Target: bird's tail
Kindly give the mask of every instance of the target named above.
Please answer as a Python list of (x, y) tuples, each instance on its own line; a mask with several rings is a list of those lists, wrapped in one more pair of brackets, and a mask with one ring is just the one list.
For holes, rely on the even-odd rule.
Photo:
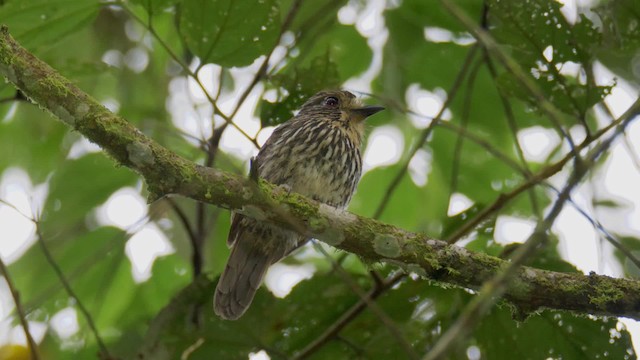
[(251, 303), (258, 289), (267, 270), (274, 260), (252, 241), (242, 241), (242, 239), (238, 239), (233, 246), (227, 265), (219, 280), (214, 297), (214, 310), (217, 315), (228, 320), (234, 320), (243, 315)]

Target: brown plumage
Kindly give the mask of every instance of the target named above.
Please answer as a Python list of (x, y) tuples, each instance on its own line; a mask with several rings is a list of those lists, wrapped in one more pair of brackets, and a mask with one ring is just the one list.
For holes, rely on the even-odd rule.
[[(259, 176), (272, 183), (287, 186), (293, 191), (338, 208), (346, 208), (360, 178), (362, 165), (361, 147), (364, 130), (363, 119), (383, 109), (377, 106), (364, 106), (352, 93), (345, 91), (329, 91), (316, 94), (305, 103), (295, 117), (276, 128), (255, 159), (255, 165)], [(234, 213), (227, 242), (232, 248), (230, 257), (217, 285), (214, 301), (214, 311), (223, 318), (231, 320), (239, 318), (249, 306), (269, 266), (275, 263), (309, 240), (295, 232)]]

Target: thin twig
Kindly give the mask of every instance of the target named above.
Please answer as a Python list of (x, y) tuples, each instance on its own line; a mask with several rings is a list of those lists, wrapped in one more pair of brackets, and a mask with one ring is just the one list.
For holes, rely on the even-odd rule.
[(20, 296), (19, 292), (14, 285), (7, 268), (4, 262), (0, 256), (0, 271), (6, 282), (8, 286), (16, 307), (17, 314), (22, 325), (24, 333), (26, 337), (28, 346), (29, 346), (30, 356), (32, 360), (38, 360), (39, 358), (37, 345), (32, 336), (29, 329), (29, 325), (24, 311), (20, 300)]
[[(517, 135), (518, 129), (516, 122), (515, 115), (509, 101), (498, 85), (498, 75), (492, 60), (485, 48), (484, 50), (484, 59), (495, 86), (502, 105), (506, 120), (508, 125), (516, 148), (516, 152), (521, 163), (527, 175), (527, 179), (531, 178), (532, 174)], [(539, 217), (541, 216), (537, 199), (533, 189), (528, 189), (529, 196), (532, 209), (534, 214)]]
[[(574, 158), (574, 152), (566, 154), (564, 158), (553, 164), (542, 169), (510, 192), (504, 194), (500, 194), (493, 203), (486, 207), (479, 213), (456, 230), (456, 232), (446, 241), (453, 243), (465, 236), (478, 225), (484, 221), (491, 215), (502, 208), (521, 193), (527, 190), (537, 184), (561, 171), (568, 161)], [(579, 152), (583, 149), (589, 146), (603, 135), (613, 128), (628, 120), (631, 117), (640, 109), (640, 97), (622, 116), (597, 132), (592, 136), (586, 139), (576, 147), (575, 151)]]
[(284, 33), (288, 30), (300, 8), (301, 5), (304, 0), (295, 0), (291, 6), (283, 22), (276, 42), (274, 46), (266, 56), (259, 69), (254, 76), (251, 83), (249, 85), (241, 95), (235, 107), (230, 116), (232, 118), (233, 118), (248, 96), (255, 86), (267, 72), (269, 62), (274, 50), (281, 40)]
[(56, 262), (45, 243), (38, 220), (36, 219), (30, 219), (34, 222), (36, 229), (37, 240), (46, 259), (49, 264), (53, 269), (68, 295), (74, 300), (78, 308), (85, 318), (89, 327), (93, 334), (103, 356), (108, 359), (114, 358), (110, 354), (105, 344), (101, 338), (91, 315), (82, 302), (75, 293), (66, 279), (64, 274)]
[(413, 148), (405, 159), (400, 169), (396, 174), (388, 186), (382, 199), (372, 217), (377, 220), (382, 214), (407, 170), (410, 162), (413, 157), (426, 141), (434, 128), (440, 121), (442, 116), (451, 102), (456, 97), (457, 93), (470, 66), (475, 53), (477, 49), (477, 46), (473, 46), (468, 52), (462, 67), (447, 94), (447, 98), (439, 112), (426, 129), (422, 132)]
[(636, 152), (634, 150), (631, 142), (626, 132), (625, 132), (622, 137), (625, 148), (632, 162), (632, 163), (638, 172), (640, 172), (640, 158)]
[[(600, 222), (590, 215), (570, 198), (569, 197), (568, 201), (573, 207), (576, 210), (588, 221), (590, 222), (592, 226), (602, 234), (604, 238), (616, 248), (640, 269), (640, 259), (633, 254), (625, 245), (608, 231)], [(558, 190), (550, 186), (554, 192), (560, 193)]]
[(418, 359), (418, 355), (414, 351), (414, 350), (404, 337), (393, 320), (381, 309), (379, 305), (369, 298), (365, 293), (343, 268), (324, 250), (320, 244), (314, 242), (314, 247), (320, 252), (324, 254), (327, 258), (331, 259), (333, 267), (342, 278), (357, 295), (360, 299), (364, 301), (369, 309), (376, 315), (389, 332), (396, 340), (400, 346), (405, 352), (409, 359)]
[(539, 222), (532, 234), (523, 245), (515, 251), (508, 266), (484, 284), (478, 296), (474, 298), (464, 310), (462, 314), (456, 321), (440, 338), (431, 350), (425, 355), (424, 360), (443, 359), (454, 346), (466, 339), (480, 319), (506, 290), (508, 284), (518, 268), (525, 264), (540, 247), (546, 242), (547, 233), (566, 203), (570, 198), (570, 194), (573, 189), (587, 173), (597, 160), (610, 146), (613, 142), (624, 130), (637, 113), (636, 105), (639, 100), (625, 113), (627, 117), (619, 124), (616, 130), (612, 135), (590, 151), (585, 161), (574, 163), (574, 169), (553, 206), (543, 221)]
[[(470, 72), (467, 81), (467, 85), (465, 95), (463, 102), (463, 108), (461, 116), (461, 120), (460, 129), (466, 133), (470, 115), (472, 92), (476, 77), (482, 64), (479, 60)], [(454, 151), (449, 193), (450, 193), (449, 199), (451, 199), (451, 195), (457, 191), (458, 179), (460, 164), (462, 150), (465, 138), (459, 132), (454, 147)]]
[(547, 240), (546, 233), (562, 209), (570, 192), (579, 181), (587, 170), (579, 171), (582, 166), (577, 165), (575, 174), (565, 187), (544, 221), (539, 222), (533, 233), (523, 245), (517, 249), (512, 258), (509, 266), (484, 284), (478, 296), (473, 299), (458, 318), (440, 338), (423, 359), (430, 360), (443, 359), (454, 346), (466, 339), (480, 319), (491, 307), (504, 292), (509, 281), (515, 271)]
[(172, 209), (176, 214), (184, 227), (187, 234), (190, 239), (195, 239), (195, 234), (193, 229), (186, 214), (175, 201), (172, 197), (167, 197), (166, 200), (169, 204)]
[(39, 244), (47, 261), (58, 277), (61, 283), (71, 298), (74, 299), (78, 307), (85, 317), (89, 326), (94, 334), (94, 335), (103, 355), (108, 359), (112, 358), (109, 354), (108, 350), (104, 343), (101, 339), (93, 321), (91, 316), (80, 300), (70, 286), (62, 271), (55, 261), (44, 241), (41, 230), (39, 220), (34, 216), (32, 217), (27, 215), (22, 212), (14, 205), (0, 198), (0, 203), (10, 207), (23, 217), (32, 222), (35, 226), (38, 244)]
[(292, 360), (301, 360), (306, 358), (318, 350), (332, 339), (338, 334), (361, 313), (366, 309), (369, 301), (373, 301), (404, 278), (407, 274), (400, 272), (387, 278), (380, 286), (375, 286), (362, 298), (355, 304), (345, 312), (330, 326), (319, 336), (316, 338), (304, 348), (295, 354)]
[[(508, 71), (514, 75), (525, 89), (530, 93), (537, 102), (539, 108), (546, 114), (548, 119), (567, 141), (573, 153), (575, 150), (575, 145), (573, 139), (564, 129), (561, 125), (562, 114), (547, 98), (537, 85), (524, 71), (517, 63), (514, 59), (501, 49), (494, 39), (480, 26), (475, 23), (460, 7), (450, 0), (440, 0), (441, 4), (478, 40), (488, 52), (496, 57)], [(578, 159), (577, 154), (575, 159)]]
[(218, 115), (237, 130), (255, 146), (258, 147), (257, 140), (248, 134), (232, 120), (232, 118), (223, 113), (219, 108), (215, 100), (198, 78), (197, 74), (192, 71), (187, 64), (183, 62), (157, 33), (151, 23), (152, 22), (146, 22), (129, 9), (123, 1), (116, 1), (113, 5), (118, 5), (136, 21), (146, 28), (173, 60), (182, 68), (184, 72), (196, 82), (207, 99), (207, 101), (213, 106), (214, 113)]
[[(202, 250), (205, 240), (212, 228), (206, 224), (212, 220), (206, 216), (207, 205), (199, 202), (197, 202), (195, 212), (196, 216), (195, 221), (195, 231), (192, 232), (193, 237), (191, 238), (192, 250), (192, 264), (194, 279), (202, 272), (203, 260)], [(292, 5), (281, 27), (278, 38), (274, 45), (266, 56), (251, 82), (240, 96), (234, 108), (228, 118), (234, 119), (238, 111), (254, 88), (265, 74), (268, 68), (269, 61), (282, 36), (287, 30), (294, 18), (303, 0), (296, 0)], [(230, 122), (226, 122), (214, 130), (211, 136), (206, 142), (207, 146), (206, 150), (207, 154), (205, 162), (205, 166), (210, 167), (214, 164), (220, 141), (222, 136)], [(223, 84), (219, 83), (217, 98)], [(254, 140), (256, 147), (260, 147)], [(187, 224), (183, 219), (183, 224)], [(151, 30), (151, 25), (148, 26)], [(222, 81), (222, 76), (219, 80)]]

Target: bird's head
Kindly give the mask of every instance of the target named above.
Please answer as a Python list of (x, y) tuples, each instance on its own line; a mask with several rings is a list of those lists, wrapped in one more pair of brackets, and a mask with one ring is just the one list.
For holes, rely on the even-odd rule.
[(323, 91), (316, 94), (309, 99), (302, 107), (297, 116), (310, 116), (319, 120), (327, 120), (331, 122), (335, 122), (342, 123), (343, 126), (352, 127), (362, 127), (362, 121), (368, 117), (384, 109), (383, 107), (370, 105), (365, 106), (355, 95), (350, 92), (342, 90), (335, 90), (331, 91)]

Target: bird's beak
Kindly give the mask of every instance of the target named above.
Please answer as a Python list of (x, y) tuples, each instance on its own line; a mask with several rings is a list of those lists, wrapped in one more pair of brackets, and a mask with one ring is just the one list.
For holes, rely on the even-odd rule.
[(359, 120), (363, 120), (368, 117), (385, 109), (385, 108), (381, 106), (367, 105), (369, 106), (364, 106), (364, 107), (351, 109), (351, 112), (355, 118)]

